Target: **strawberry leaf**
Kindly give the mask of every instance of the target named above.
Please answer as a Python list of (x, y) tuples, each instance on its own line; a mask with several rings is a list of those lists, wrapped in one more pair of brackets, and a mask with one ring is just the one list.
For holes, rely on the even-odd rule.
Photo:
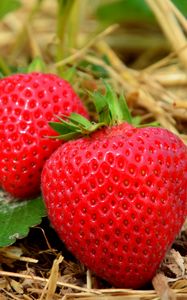
[(41, 197), (35, 199), (27, 200), (20, 200), (14, 199), (6, 193), (0, 190), (0, 229), (1, 227), (0, 234), (0, 247), (4, 247), (12, 244), (18, 239), (27, 236), (30, 227), (33, 227), (41, 222), (42, 217), (46, 216), (46, 212), (44, 204)]
[(1, 0), (0, 3), (0, 19), (1, 19), (9, 13), (14, 11), (15, 10), (16, 10), (21, 7), (22, 4), (21, 3), (19, 0)]

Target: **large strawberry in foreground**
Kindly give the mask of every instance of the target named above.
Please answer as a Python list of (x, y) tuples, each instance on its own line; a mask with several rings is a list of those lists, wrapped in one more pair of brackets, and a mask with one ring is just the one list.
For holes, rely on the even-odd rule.
[(73, 90), (69, 83), (53, 74), (45, 74), (33, 72), (29, 74), (18, 74), (10, 76), (0, 80), (0, 183), (1, 187), (14, 196), (20, 198), (31, 197), (39, 193), (40, 189), (40, 179), (41, 171), (46, 160), (61, 143), (61, 141), (46, 137), (54, 135), (54, 131), (47, 123), (56, 119), (55, 115), (61, 116), (68, 115), (74, 111), (87, 117), (87, 113), (80, 100)]
[[(154, 275), (166, 252), (173, 242), (183, 223), (187, 214), (187, 148), (178, 137), (165, 129), (152, 127), (142, 128), (137, 128), (121, 121), (126, 117), (130, 120), (128, 113), (123, 116), (119, 106), (115, 110), (114, 96), (108, 87), (107, 99), (96, 97), (98, 110), (101, 112), (100, 119), (102, 126), (107, 118), (111, 126), (106, 126), (91, 134), (73, 141), (63, 144), (50, 158), (45, 164), (42, 174), (42, 190), (49, 217), (55, 229), (70, 251), (83, 263), (98, 275), (117, 287), (138, 288), (150, 281)], [(71, 125), (76, 127), (75, 135), (95, 130), (99, 125), (90, 123), (80, 117), (80, 127), (78, 123), (79, 117), (74, 113), (69, 119)], [(68, 138), (65, 128), (65, 124), (61, 123), (63, 135)], [(112, 125), (113, 119), (118, 120), (119, 124)], [(121, 98), (118, 103), (124, 107)], [(70, 135), (73, 136), (73, 128)], [(51, 124), (54, 128), (56, 124)]]

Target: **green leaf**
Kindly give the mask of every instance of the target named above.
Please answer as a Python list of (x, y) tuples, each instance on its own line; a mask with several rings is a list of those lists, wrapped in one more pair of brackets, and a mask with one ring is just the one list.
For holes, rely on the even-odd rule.
[(39, 224), (41, 221), (42, 217), (46, 216), (46, 212), (45, 208), (44, 203), (41, 197), (35, 198), (37, 199), (25, 200), (13, 199), (11, 196), (1, 190), (0, 191), (0, 229), (1, 227), (0, 234), (0, 247), (4, 247), (13, 244), (18, 238), (22, 238), (28, 235), (29, 228)]
[[(134, 22), (139, 22), (156, 23), (156, 21), (155, 17), (145, 0), (118, 0), (116, 1), (111, 1), (107, 3), (103, 4), (100, 5), (97, 10), (96, 13), (97, 18), (102, 22), (109, 24), (121, 22), (127, 22), (125, 23)], [(172, 1), (185, 16), (187, 16), (187, 1), (185, 0), (172, 0)]]
[(99, 6), (96, 12), (96, 15), (98, 19), (102, 22), (112, 24), (110, 23), (121, 22), (153, 22), (156, 21), (152, 12), (149, 7), (144, 0), (119, 0), (117, 1), (113, 1)]
[(0, 19), (1, 19), (6, 15), (11, 12), (21, 7), (21, 2), (18, 0), (1, 0), (0, 3)]
[(187, 4), (186, 0), (172, 0), (172, 1), (182, 13), (184, 16), (187, 16)]
[(72, 84), (73, 84), (73, 80), (75, 76), (76, 72), (76, 67), (74, 66), (72, 67), (70, 67), (66, 70), (62, 72), (61, 73), (61, 77), (65, 80)]
[[(108, 72), (105, 68), (105, 67), (89, 62), (85, 61), (86, 60), (81, 60), (78, 65), (81, 69), (88, 70), (89, 73), (90, 71), (97, 77), (104, 78), (108, 78), (109, 76)], [(109, 65), (110, 65), (110, 62), (107, 56), (105, 55), (103, 55), (102, 58), (105, 63)]]

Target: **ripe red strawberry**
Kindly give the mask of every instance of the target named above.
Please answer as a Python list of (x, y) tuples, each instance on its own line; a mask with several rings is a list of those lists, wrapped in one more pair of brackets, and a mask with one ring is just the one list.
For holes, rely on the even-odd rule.
[[(187, 148), (177, 136), (165, 129), (152, 127), (142, 128), (136, 128), (126, 123), (103, 128), (85, 137), (65, 143), (55, 151), (45, 165), (42, 174), (42, 190), (49, 217), (55, 229), (70, 251), (83, 263), (98, 275), (117, 287), (138, 288), (142, 286), (152, 279), (158, 267), (181, 227), (187, 214)], [(89, 124), (81, 119), (81, 128), (88, 130)], [(78, 116), (72, 115), (69, 120), (75, 124)], [(94, 125), (90, 124), (91, 130)], [(114, 109), (111, 113), (115, 114)]]
[(0, 80), (0, 172), (0, 186), (14, 196), (20, 198), (27, 197), (31, 197), (39, 193), (40, 189), (40, 175), (45, 161), (51, 154), (62, 142), (55, 139), (45, 138), (54, 134), (54, 130), (48, 124), (49, 121), (55, 120), (55, 115), (68, 115), (74, 111), (86, 116), (88, 115), (80, 100), (73, 90), (69, 83), (55, 75), (51, 74), (45, 74), (33, 72), (29, 74), (19, 74), (10, 76)]

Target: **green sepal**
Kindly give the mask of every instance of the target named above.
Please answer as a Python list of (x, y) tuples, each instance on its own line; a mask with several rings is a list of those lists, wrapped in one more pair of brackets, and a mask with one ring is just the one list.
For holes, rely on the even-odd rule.
[(148, 127), (160, 127), (160, 123), (156, 121), (155, 121), (148, 123), (144, 124), (140, 124), (135, 127), (141, 128)]
[(105, 98), (107, 103), (111, 119), (111, 125), (120, 121), (121, 117), (121, 114), (119, 105), (116, 93), (114, 92), (112, 88), (108, 83), (104, 81), (105, 86), (106, 90)]
[(46, 71), (46, 66), (42, 58), (40, 57), (35, 57), (31, 63), (29, 65), (27, 69), (27, 73), (36, 72), (41, 72), (45, 73)]
[(61, 140), (66, 141), (67, 141), (71, 140), (76, 139), (82, 136), (81, 132), (71, 132), (64, 134), (54, 137), (50, 137), (53, 138)]
[(98, 113), (98, 118), (99, 122), (109, 124), (111, 123), (111, 116), (109, 110), (109, 106), (107, 104), (106, 98), (102, 94), (98, 92), (93, 92), (95, 93), (89, 93), (94, 102), (96, 109), (97, 115)]
[(63, 116), (69, 120), (69, 121), (67, 121), (58, 116), (55, 117), (61, 122), (49, 122), (49, 125), (56, 131), (61, 134), (64, 134), (70, 132), (76, 132), (78, 129), (77, 125), (71, 122), (70, 121), (68, 118), (67, 116)]
[(74, 126), (70, 123), (66, 122), (61, 123), (57, 122), (50, 122), (49, 125), (57, 132), (61, 135), (66, 134), (70, 132), (77, 132), (77, 130), (78, 130), (76, 126)]
[(104, 95), (98, 91), (92, 92), (94, 93), (89, 93), (94, 102), (98, 116), (98, 123), (91, 122), (83, 116), (73, 112), (70, 116), (62, 116), (62, 118), (58, 116), (57, 117), (60, 122), (51, 122), (49, 123), (52, 128), (59, 133), (59, 136), (55, 136), (51, 137), (65, 140), (65, 141), (83, 136), (88, 135), (92, 133), (98, 129), (105, 126), (111, 126), (119, 124), (126, 122), (133, 125), (137, 127), (158, 126), (157, 121), (149, 124), (143, 125), (140, 124), (141, 118), (136, 117), (132, 117), (127, 105), (126, 101), (122, 95), (118, 97), (112, 88), (108, 83), (104, 81), (106, 91)]
[(101, 123), (93, 123), (88, 129), (82, 128), (79, 130), (78, 130), (75, 132), (72, 131), (72, 132), (62, 134), (58, 136), (53, 136), (50, 138), (54, 138), (62, 140), (67, 141), (71, 140), (76, 139), (83, 136), (89, 136), (89, 135), (97, 130), (103, 126), (105, 126)]
[(105, 95), (103, 95), (99, 92), (95, 92), (91, 94), (90, 94), (94, 102), (99, 119), (99, 122), (103, 122), (106, 126), (110, 126), (121, 123), (125, 122), (125, 121), (131, 124), (133, 123), (132, 117), (128, 108), (126, 101), (122, 95), (118, 98), (117, 95), (109, 84), (105, 81), (104, 82), (104, 83), (106, 91)]
[(121, 111), (120, 109), (121, 117), (121, 121), (125, 121), (124, 120), (130, 124), (134, 124), (133, 121), (133, 119), (130, 112), (126, 101), (122, 95), (121, 94), (119, 98), (118, 102), (119, 100), (119, 104)]
[(49, 122), (49, 124), (55, 131), (59, 133), (59, 135), (57, 136), (50, 136), (50, 138), (57, 139), (61, 139), (65, 141), (66, 141), (77, 138), (84, 135), (88, 135), (95, 131), (99, 128), (105, 125), (104, 123), (93, 123), (81, 115), (74, 113), (73, 113), (69, 116), (62, 116), (67, 119), (66, 120), (61, 118), (57, 116), (57, 118), (61, 121), (59, 122)]
[(132, 124), (137, 127), (138, 126), (140, 125), (142, 120), (141, 116), (134, 116), (132, 119)]
[(86, 118), (81, 115), (76, 113), (72, 113), (68, 118), (70, 122), (71, 121), (73, 123), (88, 129), (92, 126), (92, 123)]

